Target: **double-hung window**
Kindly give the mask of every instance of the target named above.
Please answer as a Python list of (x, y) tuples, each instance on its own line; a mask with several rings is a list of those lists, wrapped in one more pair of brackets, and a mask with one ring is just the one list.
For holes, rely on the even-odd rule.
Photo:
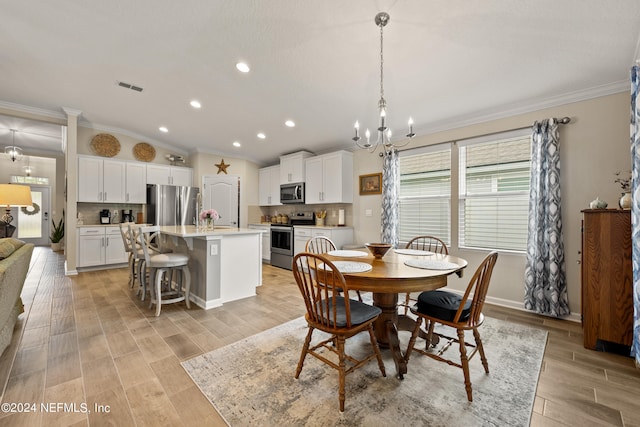
[(422, 235), (432, 235), (440, 238), (450, 245), (451, 192), (451, 143), (436, 146), (424, 147), (413, 150), (407, 150), (400, 153), (399, 162), (400, 175), (399, 198), (399, 236), (400, 247), (404, 246), (411, 238)]
[(529, 185), (530, 177), (530, 131), (523, 130), (463, 141), (459, 143), (459, 247), (526, 251), (527, 235)]

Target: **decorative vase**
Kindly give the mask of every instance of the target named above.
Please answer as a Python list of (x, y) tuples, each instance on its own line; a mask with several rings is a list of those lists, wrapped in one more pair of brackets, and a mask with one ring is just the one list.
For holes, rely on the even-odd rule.
[(51, 246), (52, 251), (57, 252), (61, 250), (61, 243), (59, 242), (53, 243), (52, 241)]
[(632, 197), (630, 192), (625, 192), (627, 193), (622, 193), (622, 196), (619, 201), (619, 205), (621, 209), (630, 209), (632, 204)]
[(213, 218), (207, 218), (207, 230), (214, 230), (214, 222)]

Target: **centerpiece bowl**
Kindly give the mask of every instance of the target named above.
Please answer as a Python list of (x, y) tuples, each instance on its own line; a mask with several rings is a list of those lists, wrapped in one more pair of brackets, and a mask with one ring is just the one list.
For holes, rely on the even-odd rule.
[(376, 259), (381, 259), (388, 251), (392, 246), (391, 244), (385, 243), (366, 243), (365, 245), (371, 253)]

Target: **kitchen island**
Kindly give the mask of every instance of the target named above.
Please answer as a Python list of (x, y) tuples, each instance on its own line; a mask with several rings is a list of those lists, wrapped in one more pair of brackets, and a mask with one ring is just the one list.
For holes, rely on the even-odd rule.
[(227, 302), (245, 298), (256, 294), (256, 287), (262, 285), (262, 230), (217, 226), (212, 230), (206, 231), (193, 226), (160, 226), (163, 245), (178, 253), (184, 253), (190, 257), (189, 268), (191, 275), (191, 301), (205, 309), (217, 307)]

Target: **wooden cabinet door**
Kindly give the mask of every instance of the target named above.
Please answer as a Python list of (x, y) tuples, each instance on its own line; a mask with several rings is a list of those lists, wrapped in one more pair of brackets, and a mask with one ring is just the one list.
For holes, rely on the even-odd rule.
[(103, 233), (96, 235), (84, 235), (79, 237), (78, 254), (78, 266), (82, 267), (100, 265), (104, 265), (104, 241), (105, 237)]
[(147, 172), (146, 176), (147, 184), (170, 185), (170, 176), (171, 174), (170, 167), (161, 165), (155, 165), (147, 164)]
[(181, 186), (193, 186), (192, 180), (193, 176), (193, 172), (191, 168), (181, 167), (171, 167), (171, 176), (170, 180), (172, 185)]
[(597, 339), (629, 346), (632, 340), (633, 322), (633, 289), (632, 276), (630, 211), (608, 210), (585, 210), (583, 225), (582, 305), (584, 336), (584, 347), (595, 350)]
[(78, 157), (78, 191), (77, 196), (79, 202), (103, 202), (103, 163), (102, 159), (89, 157)]
[(126, 163), (121, 161), (113, 160), (103, 160), (103, 202), (114, 203), (124, 203), (126, 200), (125, 179), (126, 181)]
[(128, 203), (135, 203), (146, 204), (146, 164), (128, 162), (126, 165), (126, 194), (125, 201)]
[(305, 203), (308, 204), (316, 204), (323, 203), (324, 183), (324, 169), (322, 157), (314, 157), (306, 160)]

